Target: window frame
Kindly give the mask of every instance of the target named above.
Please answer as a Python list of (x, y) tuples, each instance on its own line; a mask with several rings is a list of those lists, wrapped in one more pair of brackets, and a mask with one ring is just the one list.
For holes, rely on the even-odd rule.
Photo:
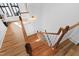
[[(3, 13), (7, 13), (7, 17), (12, 17), (14, 15), (15, 16), (19, 16), (20, 12), (20, 10), (18, 4), (19, 3), (2, 3), (2, 5), (0, 5), (0, 7)], [(15, 12), (14, 10), (15, 8)], [(17, 8), (17, 9), (16, 10), (16, 8)], [(12, 12), (13, 12), (13, 13), (12, 14)]]

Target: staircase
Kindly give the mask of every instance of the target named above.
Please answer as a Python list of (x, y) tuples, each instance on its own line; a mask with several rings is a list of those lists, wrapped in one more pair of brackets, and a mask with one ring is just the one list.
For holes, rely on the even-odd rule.
[[(68, 30), (66, 29), (66, 31), (64, 32), (64, 34), (62, 33), (62, 35), (60, 35), (59, 39), (58, 39), (58, 41), (54, 47), (51, 46), (49, 47), (48, 43), (42, 39), (39, 39), (38, 36), (35, 34), (29, 37), (28, 37), (28, 41), (31, 44), (31, 47), (32, 47), (32, 55), (34, 55), (34, 56), (44, 56), (44, 55), (47, 55), (48, 56), (48, 55), (51, 56), (52, 55), (52, 56), (55, 55), (55, 56), (65, 56), (65, 55), (69, 55), (70, 54), (71, 55), (72, 51), (74, 53), (72, 50), (73, 50), (73, 48), (77, 46), (68, 39), (62, 42), (61, 44), (60, 41), (62, 40), (62, 37), (67, 33)], [(75, 27), (79, 25), (79, 23), (78, 24), (76, 24), (70, 27), (70, 29), (69, 30), (72, 29), (72, 27), (74, 28)], [(56, 46), (56, 48), (55, 47)], [(46, 33), (47, 34), (47, 33)], [(56, 46), (57, 45), (57, 46)], [(79, 54), (78, 55), (79, 55)]]
[[(61, 44), (60, 46), (60, 42), (65, 34), (68, 32), (68, 30), (72, 29), (72, 27), (75, 27), (73, 26), (70, 28), (68, 26), (63, 30), (62, 34), (60, 36), (58, 39), (57, 43), (54, 46), (51, 46), (49, 47), (48, 43), (46, 41), (43, 41), (43, 39), (40, 39), (38, 38), (37, 33), (29, 37), (27, 36), (25, 29), (24, 29), (23, 21), (22, 18), (20, 17), (20, 20), (21, 20), (22, 30), (23, 30), (24, 37), (26, 42), (26, 44), (29, 43), (29, 46), (24, 48), (26, 48), (26, 52), (31, 51), (30, 53), (28, 53), (29, 55), (33, 55), (33, 56), (50, 56), (50, 55), (61, 55), (61, 53), (62, 53), (62, 55), (65, 55), (68, 52), (68, 50), (70, 50), (72, 48), (72, 46), (74, 46), (74, 44), (68, 40), (67, 40), (70, 43), (66, 44), (66, 41), (64, 41), (64, 43)], [(61, 51), (64, 51), (64, 53), (61, 52)], [(61, 29), (59, 30), (60, 33)], [(79, 23), (76, 26), (79, 25)], [(61, 46), (61, 45), (63, 45)], [(29, 47), (31, 47), (29, 48)], [(46, 31), (45, 31), (46, 32)], [(49, 39), (48, 39), (49, 40)], [(65, 44), (65, 45), (64, 44)], [(64, 46), (64, 47), (63, 47)], [(62, 47), (62, 48), (61, 47)]]
[[(27, 42), (30, 43), (30, 44), (32, 48), (32, 55), (35, 56), (58, 56), (73, 55), (79, 55), (79, 51), (77, 50), (79, 50), (79, 46), (74, 45), (71, 41), (67, 40), (66, 40), (58, 45), (58, 46), (55, 50), (53, 47), (49, 47), (48, 43), (46, 43), (48, 42), (38, 37), (37, 33), (35, 34), (34, 34), (30, 36), (28, 36), (28, 38)], [(1, 55), (5, 56), (3, 55), (8, 56), (21, 56), (19, 55), (23, 56), (21, 55), (25, 56), (23, 55), (29, 55), (25, 52), (28, 52), (26, 51), (24, 45), (25, 47), (25, 43), (22, 31), (22, 29), (18, 27), (13, 24), (9, 24), (11, 25), (9, 26), (5, 36), (5, 38), (3, 42), (2, 48), (0, 50), (0, 55)]]

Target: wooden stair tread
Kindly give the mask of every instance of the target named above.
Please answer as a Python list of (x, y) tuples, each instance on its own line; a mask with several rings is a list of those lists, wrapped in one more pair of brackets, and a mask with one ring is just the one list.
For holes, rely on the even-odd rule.
[(33, 49), (33, 55), (43, 55), (41, 56), (46, 55), (50, 54), (50, 52), (53, 52), (52, 49), (45, 46), (43, 46), (43, 47), (35, 49), (35, 52)]
[[(63, 43), (59, 48), (56, 54), (54, 54), (58, 56), (59, 54), (59, 56), (63, 55), (63, 56), (68, 53), (69, 50), (73, 48), (72, 47), (76, 44), (73, 44), (71, 41), (67, 40), (63, 42)], [(63, 46), (65, 47), (62, 47)]]

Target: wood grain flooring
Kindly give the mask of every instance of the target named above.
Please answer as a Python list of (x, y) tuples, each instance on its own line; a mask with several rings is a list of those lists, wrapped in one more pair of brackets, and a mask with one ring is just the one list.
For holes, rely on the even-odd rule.
[(26, 56), (27, 54), (24, 46), (25, 44), (25, 43), (22, 32), (20, 28), (14, 24), (10, 24), (8, 27), (8, 30), (7, 31), (3, 42), (2, 47), (0, 50), (0, 55), (5, 56)]

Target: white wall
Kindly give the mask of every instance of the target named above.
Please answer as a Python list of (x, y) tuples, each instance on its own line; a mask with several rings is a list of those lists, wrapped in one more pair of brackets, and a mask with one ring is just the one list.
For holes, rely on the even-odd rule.
[(7, 29), (1, 20), (3, 19), (0, 19), (0, 49), (1, 47), (3, 42)]
[(27, 9), (29, 13), (30, 18), (32, 16), (36, 16), (36, 20), (32, 23), (28, 24), (25, 24), (25, 28), (28, 35), (29, 35), (33, 34), (37, 32), (37, 30), (40, 31), (42, 27), (41, 26), (42, 21), (41, 23), (42, 19), (41, 18), (41, 10), (42, 10), (40, 2), (39, 4), (37, 3), (28, 3), (27, 5)]
[(42, 17), (42, 21), (43, 27), (41, 28), (45, 29), (50, 32), (57, 32), (59, 28), (59, 27), (63, 27), (67, 25), (71, 25), (77, 23), (75, 22), (79, 22), (79, 4), (68, 4), (64, 3), (66, 4), (62, 3), (58, 4), (60, 3), (55, 4), (57, 3), (51, 3), (49, 4), (43, 4), (43, 8)]
[(41, 26), (42, 26), (41, 22), (42, 22), (41, 16), (42, 8), (41, 3), (29, 3), (27, 4), (28, 8), (29, 12), (30, 12), (30, 16), (36, 16), (37, 18), (34, 24), (35, 30), (35, 31), (40, 30), (41, 30)]

